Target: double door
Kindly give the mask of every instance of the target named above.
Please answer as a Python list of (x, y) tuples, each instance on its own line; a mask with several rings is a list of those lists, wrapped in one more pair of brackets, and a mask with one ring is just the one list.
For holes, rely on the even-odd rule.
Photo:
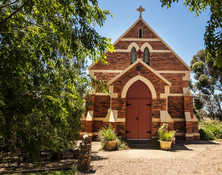
[(151, 138), (152, 120), (151, 106), (152, 101), (151, 98), (139, 99), (132, 99), (128, 98), (127, 100), (126, 107), (126, 116), (126, 135), (127, 139), (133, 139), (131, 140), (137, 139), (142, 140), (149, 139)]

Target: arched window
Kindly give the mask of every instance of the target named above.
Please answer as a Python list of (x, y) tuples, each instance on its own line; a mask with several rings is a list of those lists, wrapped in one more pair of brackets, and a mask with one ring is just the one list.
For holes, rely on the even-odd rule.
[(131, 50), (131, 64), (135, 62), (137, 58), (136, 50), (134, 46)]
[(144, 62), (149, 65), (150, 65), (150, 56), (149, 49), (146, 47), (144, 50), (143, 56), (144, 58)]

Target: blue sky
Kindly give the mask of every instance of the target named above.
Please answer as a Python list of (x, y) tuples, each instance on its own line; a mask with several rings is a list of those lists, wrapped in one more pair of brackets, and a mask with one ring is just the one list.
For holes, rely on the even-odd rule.
[[(148, 24), (189, 66), (193, 56), (201, 49), (204, 49), (204, 39), (205, 27), (210, 16), (210, 12), (208, 11), (202, 12), (199, 16), (195, 17), (194, 12), (192, 14), (187, 7), (185, 7), (182, 0), (178, 3), (173, 3), (171, 8), (167, 9), (167, 7), (161, 7), (161, 4), (159, 0), (98, 0), (99, 6), (101, 9), (105, 9), (109, 10), (114, 14), (114, 18), (108, 17), (103, 27), (101, 28), (97, 27), (97, 31), (103, 36), (106, 36), (112, 39), (112, 44), (139, 18), (139, 12), (135, 10), (141, 5), (145, 10), (142, 14), (143, 18)], [(89, 60), (89, 65), (91, 63)]]

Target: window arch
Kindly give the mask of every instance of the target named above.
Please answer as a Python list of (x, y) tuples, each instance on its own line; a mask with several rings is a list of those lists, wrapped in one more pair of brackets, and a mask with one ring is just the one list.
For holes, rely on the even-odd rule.
[(131, 50), (131, 61), (130, 59), (131, 64), (135, 62), (137, 58), (136, 49), (134, 46)]
[(146, 47), (144, 50), (144, 55), (143, 53), (144, 61), (145, 63), (149, 65), (150, 65), (150, 53), (148, 48)]

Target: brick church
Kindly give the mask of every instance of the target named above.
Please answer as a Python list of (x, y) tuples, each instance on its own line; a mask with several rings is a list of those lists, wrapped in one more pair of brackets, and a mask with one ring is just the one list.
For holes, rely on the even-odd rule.
[(198, 132), (198, 121), (193, 112), (193, 98), (188, 86), (188, 81), (190, 77), (190, 68), (163, 40), (142, 18), (141, 13), (145, 10), (141, 6), (136, 10), (140, 12), (139, 19), (124, 33), (112, 44), (115, 48), (115, 53), (106, 52), (108, 65), (105, 65), (99, 61), (92, 64), (89, 68), (89, 74), (99, 80), (106, 80), (111, 94), (106, 94), (99, 92), (95, 92), (91, 95), (92, 105), (88, 107), (82, 119), (82, 125), (84, 128), (84, 132), (80, 132), (80, 135), (87, 133), (94, 141), (97, 137), (99, 128), (110, 123), (115, 128), (118, 135), (124, 135), (129, 140), (147, 140), (157, 135), (158, 125), (164, 122), (169, 123), (170, 129), (178, 130), (176, 134), (176, 138), (181, 138), (190, 141), (199, 140), (200, 136)]

